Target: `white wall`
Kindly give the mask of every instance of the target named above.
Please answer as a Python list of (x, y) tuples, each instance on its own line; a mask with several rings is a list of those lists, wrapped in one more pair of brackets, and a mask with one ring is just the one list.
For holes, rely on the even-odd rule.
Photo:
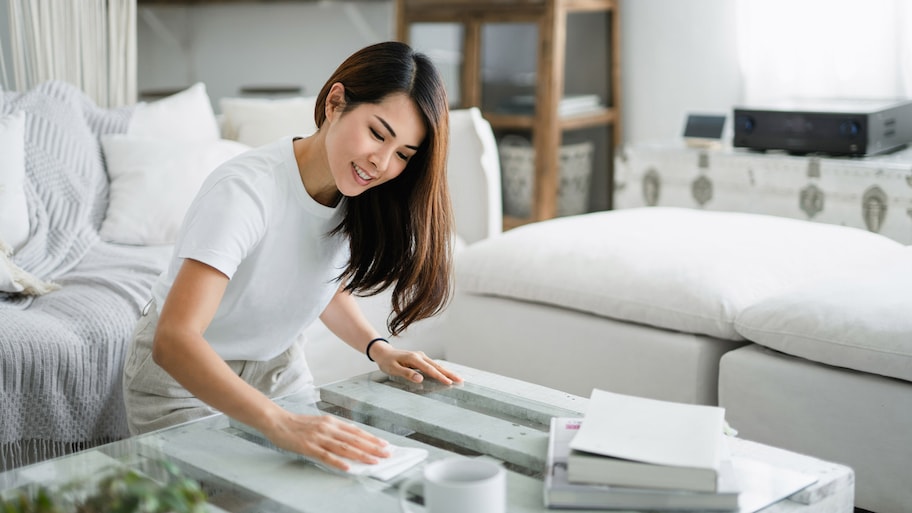
[(343, 59), (361, 47), (394, 37), (393, 2), (259, 2), (182, 6), (142, 6), (138, 12), (138, 91), (182, 88), (199, 81), (204, 82), (218, 112), (217, 98), (239, 95), (242, 86), (289, 85), (301, 87), (305, 94), (316, 94), (328, 77)]
[[(687, 112), (730, 114), (733, 106), (741, 101), (741, 84), (736, 52), (735, 3), (729, 0), (698, 0), (678, 1), (656, 0), (628, 0), (621, 3), (622, 71), (622, 116), (624, 139), (629, 143), (679, 138), (682, 134)], [(728, 120), (727, 130), (732, 129)]]

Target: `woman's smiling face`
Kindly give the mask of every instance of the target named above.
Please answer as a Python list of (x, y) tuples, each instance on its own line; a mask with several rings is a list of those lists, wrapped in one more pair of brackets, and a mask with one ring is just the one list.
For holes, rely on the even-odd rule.
[[(426, 134), (425, 124), (414, 101), (405, 94), (397, 93), (386, 97), (378, 104), (364, 103), (345, 113), (340, 107), (327, 114), (328, 130), (326, 136), (326, 149), (331, 173), (337, 188), (344, 196), (351, 197), (359, 195), (366, 190), (398, 177), (404, 170), (408, 162), (418, 150)], [(341, 84), (336, 84), (330, 98), (337, 87), (342, 88)]]

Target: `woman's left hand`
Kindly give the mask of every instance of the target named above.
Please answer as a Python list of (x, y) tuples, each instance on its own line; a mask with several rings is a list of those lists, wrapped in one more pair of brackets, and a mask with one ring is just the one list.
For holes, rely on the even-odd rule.
[(381, 371), (389, 375), (402, 377), (412, 382), (421, 383), (426, 375), (448, 385), (463, 382), (462, 378), (452, 371), (447, 369), (421, 351), (410, 351), (398, 349), (389, 344), (382, 342), (371, 347), (371, 356), (378, 365)]

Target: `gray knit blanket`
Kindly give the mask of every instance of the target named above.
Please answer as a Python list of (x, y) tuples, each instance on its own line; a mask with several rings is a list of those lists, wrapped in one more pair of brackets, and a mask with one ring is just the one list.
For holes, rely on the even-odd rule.
[(0, 471), (128, 436), (121, 390), (121, 375), (125, 350), (141, 307), (148, 299), (152, 280), (163, 270), (170, 252), (170, 247), (133, 247), (102, 242), (97, 234), (107, 206), (108, 180), (99, 143), (100, 134), (125, 132), (133, 108), (101, 109), (75, 87), (62, 82), (49, 82), (23, 93), (0, 91), (0, 115), (22, 110), (26, 111), (26, 195), (29, 208), (30, 238), (12, 258), (23, 269), (62, 288), (39, 297), (25, 297), (0, 293)]

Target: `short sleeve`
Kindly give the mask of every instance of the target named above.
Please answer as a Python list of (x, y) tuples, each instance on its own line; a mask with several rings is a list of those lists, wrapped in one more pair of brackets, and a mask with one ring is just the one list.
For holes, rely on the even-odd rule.
[(204, 184), (189, 210), (184, 222), (176, 253), (177, 257), (197, 260), (215, 268), (230, 278), (234, 275), (239, 265), (259, 243), (265, 233), (267, 225), (270, 187), (264, 187), (267, 176), (252, 177), (230, 173), (216, 173)]

